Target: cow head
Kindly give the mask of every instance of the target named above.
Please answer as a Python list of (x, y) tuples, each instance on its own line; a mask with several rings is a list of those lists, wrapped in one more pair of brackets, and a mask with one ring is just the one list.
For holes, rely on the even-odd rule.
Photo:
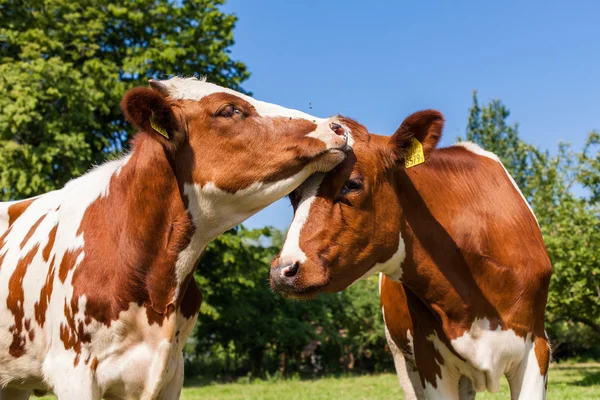
[[(441, 137), (443, 118), (439, 112), (428, 110), (416, 113), (408, 117), (391, 137), (369, 134), (366, 128), (350, 120), (344, 120), (344, 124), (350, 127), (354, 143), (345, 160), (333, 170), (328, 173), (315, 174), (290, 195), (295, 214), (282, 249), (272, 264), (270, 280), (273, 289), (289, 297), (310, 298), (321, 292), (334, 292), (341, 291), (360, 278), (382, 271), (398, 280), (401, 275), (400, 266), (404, 258), (404, 243), (400, 235), (400, 227), (402, 212), (399, 200), (403, 190), (397, 178), (399, 173), (420, 154), (426, 159)], [(414, 138), (422, 145), (422, 152), (416, 153)]]
[(336, 118), (320, 119), (298, 111), (259, 101), (235, 91), (195, 79), (172, 78), (164, 81), (150, 81), (151, 88), (135, 88), (126, 94), (121, 104), (127, 119), (141, 131), (136, 137), (151, 138), (161, 144), (173, 166), (190, 211), (195, 219), (202, 219), (213, 237), (232, 227), (264, 207), (289, 193), (316, 171), (328, 171), (344, 159), (348, 138), (347, 130)]

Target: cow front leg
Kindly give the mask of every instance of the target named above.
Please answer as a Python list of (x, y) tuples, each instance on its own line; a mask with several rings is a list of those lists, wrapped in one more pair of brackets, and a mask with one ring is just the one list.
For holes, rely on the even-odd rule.
[(181, 354), (177, 364), (176, 370), (173, 377), (169, 383), (165, 387), (160, 396), (160, 400), (178, 400), (180, 397), (183, 385), (184, 379), (184, 365), (183, 354)]
[[(437, 335), (431, 334), (427, 336), (416, 333), (414, 339), (414, 344), (415, 360), (423, 386), (426, 400), (459, 400), (459, 383), (461, 375), (458, 371), (451, 363), (451, 359), (446, 359), (441, 355), (449, 353), (445, 344), (439, 340)], [(446, 350), (440, 353), (440, 349)]]
[(416, 366), (413, 361), (406, 358), (393, 339), (386, 325), (385, 327), (385, 333), (388, 345), (394, 360), (395, 369), (398, 377), (399, 382), (404, 394), (404, 400), (424, 400), (425, 398)]
[(526, 355), (516, 367), (506, 375), (510, 388), (511, 400), (545, 400), (550, 356), (550, 347), (546, 338), (538, 338), (529, 344)]

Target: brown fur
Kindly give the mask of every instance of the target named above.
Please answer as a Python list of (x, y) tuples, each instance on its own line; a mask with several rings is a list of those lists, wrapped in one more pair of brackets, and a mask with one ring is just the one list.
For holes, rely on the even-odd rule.
[(23, 280), (28, 267), (37, 253), (40, 246), (36, 244), (24, 257), (20, 259), (15, 270), (10, 278), (8, 286), (9, 292), (6, 302), (6, 307), (13, 313), (15, 324), (9, 328), (13, 336), (13, 340), (9, 348), (9, 353), (15, 358), (20, 357), (25, 354), (26, 337), (22, 334), (25, 326), (23, 305), (24, 301), (24, 295)]
[(35, 232), (37, 228), (43, 220), (45, 218), (46, 214), (44, 214), (33, 224), (26, 235), (22, 241), (20, 245), (20, 247), (22, 250), (25, 246), (27, 242), (32, 236)]
[(27, 209), (36, 199), (29, 199), (27, 200), (19, 201), (15, 203), (8, 207), (9, 227), (13, 225), (13, 224)]

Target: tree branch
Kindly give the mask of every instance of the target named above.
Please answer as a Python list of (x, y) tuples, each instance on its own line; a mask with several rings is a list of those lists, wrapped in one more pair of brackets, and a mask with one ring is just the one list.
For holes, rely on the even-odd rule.
[(574, 321), (579, 322), (589, 327), (593, 330), (598, 334), (600, 335), (600, 324), (598, 324), (590, 319), (583, 317), (579, 317), (575, 316), (570, 318)]

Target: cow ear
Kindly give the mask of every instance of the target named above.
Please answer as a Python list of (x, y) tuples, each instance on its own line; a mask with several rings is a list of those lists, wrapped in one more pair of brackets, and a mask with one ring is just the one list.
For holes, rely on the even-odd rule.
[(176, 117), (168, 101), (161, 92), (147, 88), (140, 87), (127, 91), (121, 103), (121, 107), (127, 120), (138, 130), (146, 132), (150, 134), (166, 146), (171, 147), (176, 146), (182, 135), (179, 131)]
[(414, 113), (405, 119), (397, 130), (390, 138), (389, 143), (392, 154), (392, 162), (395, 164), (401, 164), (408, 168), (422, 163), (426, 161), (430, 153), (437, 145), (441, 137), (444, 123), (443, 115), (439, 112), (435, 110), (425, 110)]

